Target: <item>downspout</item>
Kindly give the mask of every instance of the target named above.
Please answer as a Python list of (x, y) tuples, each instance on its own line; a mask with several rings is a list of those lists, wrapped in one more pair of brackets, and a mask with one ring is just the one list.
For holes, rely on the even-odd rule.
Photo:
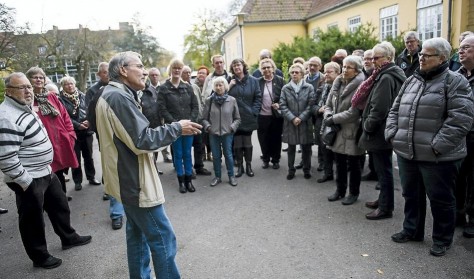
[(453, 0), (449, 0), (448, 3), (448, 24), (447, 37), (447, 41), (451, 43), (452, 44), (451, 40), (452, 24), (452, 10)]

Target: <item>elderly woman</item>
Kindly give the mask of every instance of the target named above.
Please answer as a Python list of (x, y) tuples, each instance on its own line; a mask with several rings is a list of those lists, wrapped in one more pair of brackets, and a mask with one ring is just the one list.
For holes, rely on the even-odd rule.
[[(76, 135), (70, 118), (66, 110), (54, 92), (50, 92), (45, 89), (46, 74), (40, 67), (32, 67), (25, 74), (32, 84), (35, 97), (34, 99), (33, 108), (40, 118), (48, 133), (48, 136), (52, 144), (54, 153), (53, 160), (51, 166), (52, 170), (57, 176), (61, 183), (64, 192), (66, 193), (66, 182), (64, 176), (65, 171), (69, 168), (78, 168), (78, 163), (74, 149)], [(69, 196), (67, 200), (72, 200)]]
[(279, 164), (281, 156), (281, 149), (282, 145), (281, 136), (283, 128), (283, 119), (281, 116), (279, 109), (279, 105), (281, 90), (284, 84), (283, 78), (280, 77), (274, 74), (276, 66), (273, 60), (269, 58), (265, 58), (260, 61), (259, 66), (260, 72), (264, 74), (259, 80), (260, 90), (262, 93), (262, 104), (259, 116), (258, 117), (258, 128), (257, 130), (259, 143), (261, 148), (263, 164), (261, 168), (268, 169), (269, 167), (269, 163), (271, 160), (273, 169), (279, 169), (280, 165)]
[(93, 131), (89, 129), (89, 123), (87, 119), (85, 98), (85, 94), (79, 91), (76, 87), (76, 82), (73, 77), (65, 76), (60, 81), (62, 89), (60, 93), (60, 97), (71, 119), (76, 135), (76, 139), (74, 149), (79, 163), (78, 167), (72, 169), (72, 175), (75, 186), (75, 190), (78, 191), (82, 189), (82, 183), (83, 177), (81, 165), (81, 154), (84, 161), (84, 166), (87, 179), (91, 185), (98, 185), (102, 184), (95, 178), (95, 168), (93, 158)]
[(242, 176), (244, 172), (243, 163), (243, 158), (245, 158), (246, 164), (245, 172), (249, 177), (253, 177), (254, 173), (251, 165), (253, 153), (253, 147), (251, 138), (253, 131), (257, 129), (257, 120), (261, 107), (262, 98), (259, 84), (257, 79), (248, 74), (248, 67), (244, 60), (239, 58), (233, 60), (230, 66), (230, 70), (233, 76), (229, 84), (230, 88), (228, 94), (236, 99), (238, 106), (241, 119), (241, 124), (234, 135), (234, 142), (233, 146), (234, 150), (235, 160), (237, 164), (237, 172), (236, 177)]
[[(199, 106), (198, 101), (191, 85), (181, 79), (181, 76), (184, 64), (180, 59), (174, 59), (170, 62), (169, 69), (170, 78), (160, 87), (160, 92), (158, 95), (158, 102), (160, 111), (165, 123), (170, 123), (182, 120), (189, 119), (194, 122), (198, 120)], [(192, 192), (196, 191), (192, 182), (192, 161), (191, 152), (193, 140), (193, 136), (180, 136), (172, 145), (174, 166), (176, 170), (179, 184), (179, 189), (180, 193)]]
[(399, 173), (405, 202), (403, 230), (391, 236), (393, 241), (400, 243), (411, 241), (422, 241), (424, 237), (426, 206), (426, 194), (430, 201), (433, 224), (432, 238), (434, 242), (429, 252), (435, 256), (443, 256), (452, 244), (456, 217), (455, 180), (463, 159), (466, 155), (465, 137), (471, 127), (474, 114), (473, 96), (467, 80), (463, 77), (448, 70), (448, 61), (452, 46), (443, 38), (434, 38), (425, 41), (418, 55), (420, 60), (420, 68), (414, 72), (412, 76), (406, 80), (398, 94), (387, 118), (385, 134), (386, 140), (391, 142), (398, 159)]
[(384, 135), (386, 119), (392, 104), (406, 77), (402, 69), (394, 64), (395, 50), (391, 43), (387, 42), (383, 42), (373, 47), (373, 58), (375, 69), (369, 78), (362, 83), (355, 94), (352, 99), (352, 107), (356, 109), (363, 110), (362, 117), (362, 126), (363, 130), (359, 142), (359, 147), (369, 151), (373, 159), (375, 169), (380, 187), (380, 191), (378, 200), (371, 202), (367, 202), (366, 206), (375, 210), (365, 216), (370, 220), (377, 220), (387, 218), (391, 218), (394, 207), (394, 184), (392, 168), (392, 147), (390, 143), (385, 141)]
[(233, 134), (236, 132), (240, 122), (240, 116), (236, 99), (228, 95), (229, 86), (227, 80), (223, 77), (217, 77), (213, 82), (213, 89), (214, 93), (210, 97), (206, 99), (203, 114), (203, 129), (208, 133), (213, 157), (213, 164), (215, 177), (209, 185), (213, 187), (222, 182), (221, 177), (221, 166), (222, 150), (224, 154), (230, 185), (237, 186), (237, 181), (234, 175), (232, 149)]
[(288, 143), (288, 171), (287, 180), (294, 179), (296, 170), (294, 163), (295, 159), (296, 145), (300, 144), (302, 149), (303, 170), (305, 179), (311, 178), (310, 170), (311, 168), (311, 147), (313, 142), (312, 113), (312, 107), (315, 101), (315, 93), (312, 85), (304, 81), (304, 76), (305, 70), (302, 64), (296, 63), (291, 66), (289, 70), (291, 77), (291, 81), (283, 87), (281, 95), (280, 104), (281, 112), (284, 118), (283, 131), (283, 142)]
[[(361, 175), (360, 158), (365, 152), (357, 146), (357, 134), (359, 129), (360, 119), (360, 112), (356, 109), (351, 109), (351, 100), (358, 87), (364, 79), (362, 60), (359, 56), (350, 55), (343, 59), (342, 73), (333, 83), (330, 94), (327, 100), (324, 115), (324, 125), (331, 125), (338, 124), (340, 128), (333, 145), (326, 147), (333, 151), (336, 164), (336, 180), (337, 188), (334, 194), (328, 197), (328, 201), (336, 201), (342, 199), (342, 205), (352, 205), (358, 198), (360, 187)], [(349, 195), (345, 197), (348, 182), (348, 171), (349, 173)]]

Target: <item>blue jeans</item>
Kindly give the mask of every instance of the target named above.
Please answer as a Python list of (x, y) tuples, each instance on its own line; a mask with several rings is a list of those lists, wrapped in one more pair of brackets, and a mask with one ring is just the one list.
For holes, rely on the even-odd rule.
[(392, 149), (384, 149), (382, 150), (374, 150), (369, 153), (373, 159), (374, 168), (375, 168), (380, 186), (380, 191), (378, 200), (379, 204), (379, 209), (385, 212), (392, 212), (394, 209), (394, 184), (392, 162)]
[(228, 176), (230, 177), (234, 176), (234, 165), (232, 152), (233, 140), (233, 134), (229, 134), (221, 136), (209, 134), (209, 139), (212, 153), (213, 157), (213, 165), (215, 176), (221, 178), (222, 149), (224, 151), (224, 155), (227, 169)]
[(151, 252), (156, 279), (171, 279), (180, 278), (180, 274), (175, 261), (177, 250), (176, 238), (171, 224), (165, 212), (163, 205), (146, 208), (142, 208), (135, 206), (124, 205), (125, 212), (127, 217), (126, 227), (127, 253), (130, 279), (134, 279), (138, 278), (147, 279), (151, 278), (150, 257)]
[(405, 201), (403, 230), (412, 237), (422, 239), (424, 235), (425, 220), (426, 214), (426, 194), (430, 202), (433, 219), (433, 228), (432, 237), (434, 244), (443, 245), (450, 245), (453, 240), (453, 236), (455, 228), (456, 206), (456, 202), (454, 193), (455, 185), (455, 179), (458, 174), (462, 160), (435, 162), (431, 162), (408, 160), (398, 155), (399, 174)]
[[(186, 175), (191, 176), (192, 174), (192, 161), (191, 152), (193, 140), (193, 136), (182, 136), (172, 143), (173, 153), (173, 162), (178, 176)], [(183, 168), (184, 165), (184, 170)]]
[(112, 220), (117, 219), (124, 216), (124, 209), (122, 203), (121, 203), (116, 199), (113, 197), (109, 195), (109, 199), (110, 203), (109, 208), (110, 217)]

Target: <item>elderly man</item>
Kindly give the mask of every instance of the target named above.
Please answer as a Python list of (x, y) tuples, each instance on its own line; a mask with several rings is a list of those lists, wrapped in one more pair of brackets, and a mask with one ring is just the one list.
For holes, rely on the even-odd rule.
[[(272, 53), (267, 49), (262, 49), (259, 54), (260, 61), (266, 58), (272, 59)], [(262, 73), (261, 73), (260, 69), (257, 68), (252, 74), (255, 78), (259, 78), (262, 77)], [(283, 77), (283, 73), (280, 69), (276, 68), (275, 67), (275, 72), (274, 74), (279, 76), (282, 77)]]
[(402, 52), (395, 60), (395, 64), (401, 68), (404, 71), (407, 78), (411, 76), (416, 69), (419, 68), (419, 59), (418, 54), (421, 50), (418, 34), (416, 31), (409, 31), (404, 36), (404, 40), (406, 48)]
[(55, 268), (61, 265), (62, 260), (49, 254), (47, 248), (44, 218), (44, 210), (48, 214), (55, 232), (60, 237), (63, 250), (86, 244), (91, 241), (91, 236), (79, 236), (71, 226), (70, 221), (70, 211), (66, 196), (62, 189), (61, 183), (50, 167), (53, 159), (53, 148), (46, 131), (39, 117), (31, 108), (33, 101), (33, 90), (29, 80), (23, 73), (13, 73), (5, 79), (5, 100), (0, 106), (0, 168), (5, 175), (4, 179), (9, 188), (15, 192), (19, 218), (19, 229), (24, 247), (34, 266), (49, 269)]
[(140, 90), (144, 90), (147, 73), (138, 53), (128, 51), (116, 54), (109, 62), (109, 72), (110, 82), (105, 88), (96, 105), (97, 129), (100, 135), (101, 155), (105, 187), (107, 193), (122, 202), (127, 217), (126, 230), (128, 264), (130, 278), (150, 278), (150, 251), (151, 251), (155, 274), (157, 278), (181, 278), (175, 260), (177, 249), (176, 238), (171, 224), (165, 212), (163, 204), (165, 200), (160, 180), (153, 159), (152, 153), (159, 148), (170, 144), (179, 137), (183, 135), (198, 135), (202, 126), (187, 120), (183, 120), (155, 128), (150, 128), (148, 119), (141, 113), (138, 95)]
[[(465, 215), (468, 214), (468, 223), (465, 225), (463, 233), (464, 237), (470, 238), (474, 238), (474, 125), (473, 125), (467, 135), (466, 139), (467, 155), (463, 162), (458, 176), (456, 182), (456, 199), (458, 224), (462, 224), (466, 222)], [(461, 42), (458, 52), (459, 54), (459, 59), (462, 66), (458, 71), (458, 73), (462, 74), (468, 81), (472, 90), (474, 91), (474, 35), (468, 36)]]
[(99, 77), (99, 80), (86, 91), (86, 95), (85, 100), (86, 106), (87, 108), (90, 102), (103, 86), (107, 85), (109, 81), (108, 72), (108, 66), (109, 66), (107, 62), (100, 62), (98, 66), (97, 76)]
[[(455, 52), (451, 57), (450, 61), (449, 62), (449, 69), (452, 71), (457, 71), (463, 65), (460, 63), (459, 52)], [(464, 39), (469, 36), (473, 36), (474, 34), (474, 32), (470, 31), (466, 31), (461, 33), (458, 39), (459, 40), (459, 44), (461, 44)]]

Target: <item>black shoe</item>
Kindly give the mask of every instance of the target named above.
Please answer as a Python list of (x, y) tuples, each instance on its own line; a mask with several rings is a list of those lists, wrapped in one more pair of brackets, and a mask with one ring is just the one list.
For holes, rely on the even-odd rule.
[(282, 149), (283, 152), (287, 152), (288, 151), (288, 147)]
[(196, 190), (193, 184), (192, 183), (192, 176), (189, 176), (185, 175), (184, 178), (184, 185), (189, 193), (190, 191), (191, 193), (196, 191)]
[(318, 179), (317, 180), (318, 183), (322, 183), (333, 180), (334, 179), (333, 175), (324, 175), (322, 178)]
[(317, 171), (323, 171), (324, 169), (325, 168), (321, 165), (320, 164), (317, 168)]
[(381, 188), (380, 183), (377, 182), (376, 186), (375, 184), (375, 190), (380, 190)]
[(386, 212), (379, 209), (381, 208), (378, 208), (373, 211), (365, 215), (368, 220), (379, 220), (383, 219), (392, 218), (393, 216), (392, 212)]
[(186, 193), (187, 191), (187, 190), (184, 184), (184, 176), (178, 176), (179, 190), (180, 193)]
[(108, 194), (104, 193), (102, 197), (103, 200), (105, 201), (110, 200), (110, 198)]
[(229, 183), (230, 185), (235, 187), (236, 186), (238, 185), (237, 179), (233, 176), (232, 176), (230, 177), (229, 178)]
[(254, 173), (251, 166), (251, 163), (248, 163), (247, 161), (246, 166), (246, 172), (247, 176), (252, 177), (254, 176)]
[(363, 181), (377, 181), (378, 179), (376, 174), (371, 172), (370, 172), (367, 174), (362, 176), (361, 179)]
[(297, 153), (298, 151), (298, 153), (302, 153), (301, 147), (300, 149), (298, 149)]
[(94, 185), (98, 186), (96, 185), (101, 185), (101, 182), (94, 178), (89, 180), (89, 184)]
[(120, 218), (113, 219), (112, 222), (112, 229), (114, 230), (118, 230), (122, 228), (123, 224), (123, 217), (118, 217)]
[(335, 193), (328, 197), (328, 201), (332, 202), (335, 201), (339, 200), (343, 198), (344, 198), (345, 195), (341, 195), (337, 190)]
[(343, 199), (341, 203), (344, 205), (351, 205), (357, 201), (358, 197), (358, 195), (354, 195), (350, 194), (348, 196)]
[(34, 261), (33, 266), (36, 267), (40, 267), (46, 269), (53, 269), (60, 266), (62, 264), (62, 260), (58, 258), (51, 256), (49, 256), (44, 262), (40, 263), (35, 263)]
[(409, 235), (403, 231), (400, 232), (395, 234), (391, 236), (391, 239), (395, 242), (399, 243), (403, 243), (411, 241), (415, 241), (419, 242), (424, 240), (423, 239), (417, 238), (415, 238)]
[(463, 232), (463, 236), (467, 238), (474, 238), (474, 217), (469, 216), (469, 221), (464, 227)]
[(288, 174), (286, 178), (288, 179), (286, 180), (291, 180), (295, 177), (295, 173), (291, 172), (289, 173)]
[(199, 168), (201, 169), (197, 169), (196, 172), (197, 175), (203, 175), (207, 176), (211, 175), (211, 172), (204, 168)]
[(211, 187), (213, 187), (222, 182), (221, 178), (217, 177), (213, 178), (210, 184)]
[(86, 245), (87, 244), (91, 242), (92, 236), (79, 236), (77, 239), (68, 244), (62, 244), (62, 249), (65, 250), (78, 246)]
[(264, 169), (268, 169), (269, 167), (269, 162), (263, 162), (262, 167)]
[(0, 208), (0, 214), (3, 214), (8, 213), (8, 209)]
[(299, 164), (295, 165), (295, 168), (298, 169), (302, 169), (303, 168), (303, 164), (301, 161)]
[(79, 191), (82, 190), (82, 186), (81, 183), (75, 183), (75, 189), (74, 187), (75, 191)]
[(67, 200), (70, 201), (72, 200), (72, 197), (71, 196), (67, 196)]
[(273, 163), (273, 164), (272, 168), (275, 169), (279, 169), (280, 167), (279, 163), (277, 162), (278, 163)]
[(313, 176), (309, 173), (304, 173), (304, 177), (305, 179), (309, 179)]
[(443, 245), (433, 244), (430, 250), (430, 254), (434, 256), (441, 257), (439, 256), (444, 256), (446, 253), (451, 247), (451, 245)]
[(367, 208), (376, 209), (377, 209), (379, 204), (377, 199), (376, 201), (370, 202), (366, 202), (365, 205)]
[(237, 177), (241, 177), (243, 175), (244, 171), (244, 169), (243, 164), (237, 164), (237, 173), (234, 175)]
[(164, 173), (162, 170), (158, 169), (157, 171), (159, 175), (163, 175)]

